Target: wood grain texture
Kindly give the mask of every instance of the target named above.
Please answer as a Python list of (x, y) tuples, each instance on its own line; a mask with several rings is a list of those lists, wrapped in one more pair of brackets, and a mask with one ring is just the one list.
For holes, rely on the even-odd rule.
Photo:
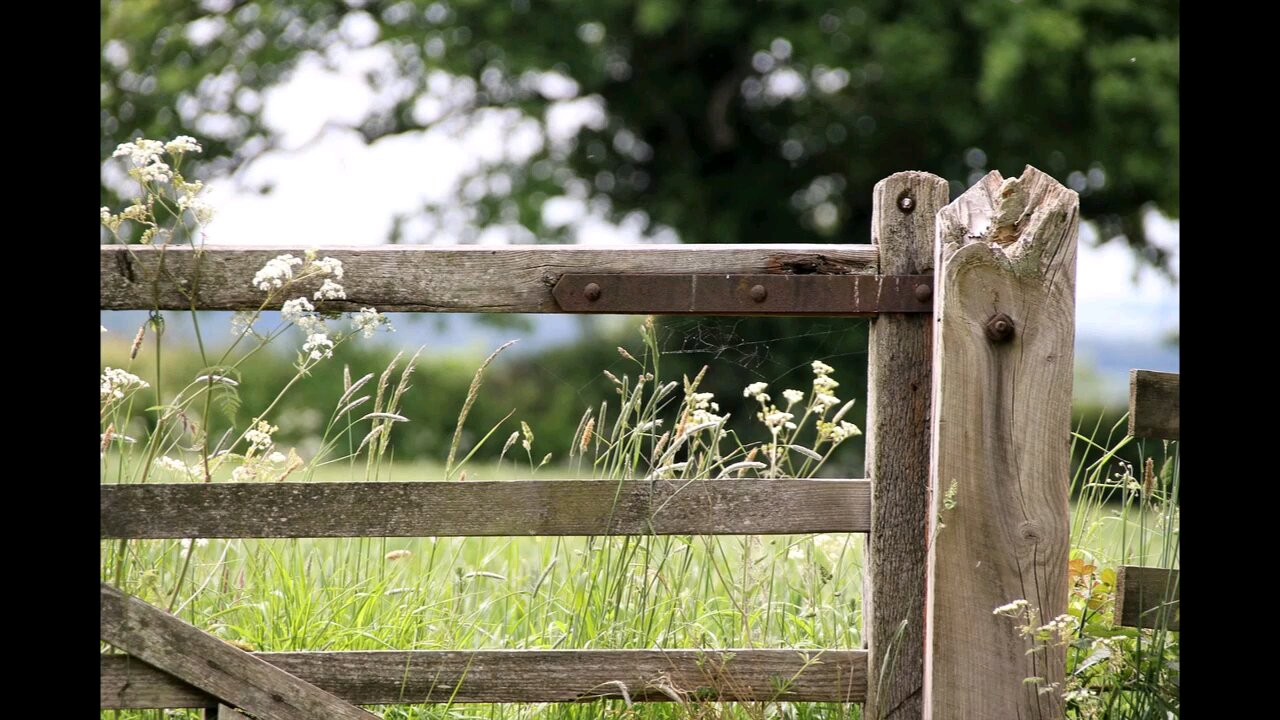
[(1135, 369), (1130, 371), (1129, 422), (1129, 435), (1140, 437), (1178, 440), (1180, 427), (1180, 374)]
[(1135, 566), (1123, 566), (1117, 569), (1114, 621), (1117, 625), (1149, 628), (1162, 627), (1175, 631), (1180, 631), (1180, 571), (1163, 568)]
[(105, 485), (100, 487), (100, 538), (212, 538), (381, 537), (669, 534), (687, 535), (864, 532), (869, 528), (870, 488), (865, 480), (728, 479), (699, 481), (606, 481), (584, 480), (488, 482), (208, 483)]
[[(1065, 612), (1068, 591), (1070, 419), (1074, 330), (1074, 297), (1079, 200), (1077, 194), (1029, 165), (1020, 177), (1006, 180), (994, 171), (938, 213), (938, 252), (933, 411), (933, 530), (929, 561), (925, 717), (937, 720), (1009, 718), (1059, 720), (1064, 712), (1060, 691), (1038, 692), (1064, 680), (1065, 659), (1062, 648), (1033, 647), (1017, 630), (1023, 623), (992, 611), (1015, 600), (1025, 600), (1043, 623)], [(1013, 335), (1003, 337), (989, 322), (1000, 313), (1012, 320)]]
[[(925, 581), (929, 503), (929, 436), (933, 315), (882, 314), (871, 321), (869, 345), (865, 476), (873, 478), (871, 529), (868, 538), (864, 596), (864, 641), (869, 650), (870, 683), (865, 716), (872, 720), (918, 720), (922, 717)], [(923, 172), (900, 172), (877, 183), (873, 194), (872, 240), (880, 250), (880, 274), (930, 274), (934, 267), (935, 214), (948, 202), (948, 183), (942, 178)], [(898, 641), (890, 643), (903, 621), (907, 623)]]
[[(716, 244), (601, 247), (542, 245), (531, 246), (475, 247), (388, 246), (323, 248), (318, 254), (343, 261), (346, 301), (326, 301), (321, 309), (354, 310), (373, 305), (378, 311), (561, 313), (551, 290), (563, 273), (682, 273), (875, 274), (877, 251), (870, 245), (744, 245)], [(197, 251), (186, 247), (122, 246), (100, 246), (101, 309), (109, 310), (142, 309), (191, 309), (193, 299), (198, 310), (257, 310), (267, 295), (250, 284), (253, 277), (270, 259), (287, 252), (301, 259), (305, 246), (240, 247), (205, 246), (197, 263)], [(270, 305), (275, 310), (284, 299), (315, 293), (320, 281), (300, 282), (298, 289)]]
[[(716, 700), (730, 701), (861, 702), (866, 694), (866, 652), (853, 650), (728, 649), (724, 650), (534, 650), (436, 651), (377, 651), (252, 653), (255, 658), (325, 689), (350, 702), (365, 705), (425, 703), (528, 702), (582, 702), (627, 696), (633, 701)], [(210, 696), (132, 657), (115, 655), (101, 658), (100, 703), (103, 709), (205, 707)]]
[(375, 716), (281, 669), (202, 631), (172, 615), (128, 595), (104, 582), (101, 586), (101, 639), (143, 661), (157, 667), (208, 694), (196, 707), (208, 707), (211, 699), (233, 704), (265, 720), (306, 720), (310, 718), (333, 718), (341, 720), (377, 720)]

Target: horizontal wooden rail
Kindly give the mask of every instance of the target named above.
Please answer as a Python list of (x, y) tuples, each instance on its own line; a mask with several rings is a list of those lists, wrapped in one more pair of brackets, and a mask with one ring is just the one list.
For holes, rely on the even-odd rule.
[(1114, 614), (1114, 621), (1117, 625), (1148, 628), (1161, 627), (1176, 631), (1180, 630), (1180, 571), (1162, 568), (1135, 566), (1122, 566), (1117, 571), (1117, 585)]
[[(372, 306), (381, 311), (545, 313), (563, 312), (551, 291), (565, 273), (615, 273), (658, 274), (681, 273), (876, 275), (879, 253), (874, 245), (742, 244), (591, 247), (546, 245), (489, 247), (376, 246), (322, 248), (319, 254), (343, 261), (346, 301), (326, 301), (324, 308), (347, 311)], [(197, 274), (196, 251), (186, 246), (100, 246), (101, 309), (172, 309), (253, 310), (259, 308), (267, 295), (250, 282), (267, 261), (285, 252), (301, 258), (306, 248), (300, 245), (261, 247), (204, 246)], [(314, 293), (320, 279), (305, 282), (296, 295)]]
[(870, 482), (865, 480), (728, 479), (689, 481), (641, 481), (567, 480), (494, 482), (210, 483), (104, 485), (100, 487), (101, 538), (217, 538), (384, 537), (659, 534), (663, 535), (784, 534), (832, 532), (867, 532), (870, 522)]
[(1129, 436), (1178, 440), (1180, 427), (1180, 374), (1136, 369), (1130, 371)]
[[(734, 649), (730, 650), (578, 650), (376, 651), (251, 653), (256, 657), (346, 701), (357, 705), (435, 703), (576, 702), (629, 697), (633, 701), (713, 700), (730, 701), (863, 702), (867, 683), (865, 650)], [(100, 708), (105, 709), (192, 708), (215, 704), (211, 696), (137, 659), (122, 655), (103, 655), (100, 668)]]
[(313, 720), (318, 717), (339, 720), (378, 720), (375, 716), (292, 674), (195, 627), (168, 613), (103, 582), (100, 586), (100, 639), (136, 658), (135, 663), (146, 662), (165, 668), (166, 675), (186, 687), (199, 690), (205, 697), (232, 704), (263, 720)]

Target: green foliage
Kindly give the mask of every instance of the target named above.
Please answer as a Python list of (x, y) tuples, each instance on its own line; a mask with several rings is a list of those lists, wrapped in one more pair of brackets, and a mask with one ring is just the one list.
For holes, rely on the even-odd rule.
[[(528, 72), (557, 71), (578, 82), (580, 97), (596, 96), (604, 102), (608, 121), (598, 129), (587, 128), (566, 150), (545, 146), (526, 162), (482, 166), (477, 174), (503, 173), (512, 181), (510, 194), (486, 196), (476, 204), (478, 225), (514, 220), (548, 241), (563, 238), (563, 230), (542, 225), (541, 203), (581, 177), (617, 218), (637, 210), (652, 224), (673, 227), (685, 242), (866, 241), (872, 185), (890, 172), (925, 169), (953, 180), (953, 195), (987, 168), (1015, 174), (1028, 162), (1081, 190), (1083, 217), (1097, 222), (1104, 240), (1122, 234), (1157, 265), (1166, 258), (1144, 242), (1140, 214), (1150, 203), (1175, 218), (1179, 211), (1179, 4), (1081, 0), (1058, 3), (1001, 0), (902, 4), (878, 1), (845, 6), (814, 0), (762, 2), (650, 0), (346, 3), (299, 0), (227, 3), (229, 10), (214, 12), (181, 0), (122, 0), (102, 5), (102, 155), (132, 136), (200, 135), (216, 170), (234, 167), (270, 148), (273, 140), (261, 117), (261, 92), (282, 79), (307, 55), (332, 56), (346, 19), (373, 19), (403, 78), (372, 76), (373, 87), (394, 100), (359, 123), (369, 141), (438, 124), (413, 112), (434, 70), (471, 79), (473, 91), (442, 115), (443, 119), (491, 108), (515, 108), (540, 121), (554, 101), (520, 79)], [(805, 80), (805, 91), (783, 98), (764, 92), (778, 70)], [(213, 38), (201, 46), (190, 31), (196, 21)], [(103, 204), (119, 204), (104, 185)]]

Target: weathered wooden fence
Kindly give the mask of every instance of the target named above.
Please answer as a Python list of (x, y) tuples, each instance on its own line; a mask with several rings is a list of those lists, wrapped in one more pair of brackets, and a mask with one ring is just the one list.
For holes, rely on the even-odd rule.
[[(128, 655), (102, 655), (101, 708), (238, 707), (261, 718), (372, 717), (355, 705), (437, 702), (559, 702), (628, 696), (634, 701), (672, 701), (654, 682), (690, 700), (864, 702), (865, 718), (1060, 718), (1062, 701), (1025, 680), (1061, 681), (1064, 659), (1054, 647), (1028, 653), (1025, 639), (993, 608), (1024, 598), (1048, 619), (1064, 611), (1067, 597), (1068, 461), (1078, 197), (1030, 166), (1018, 179), (992, 173), (950, 204), (945, 180), (921, 171), (898, 173), (875, 185), (871, 245), (736, 245), (593, 248), (571, 246), (323, 248), (347, 267), (346, 301), (330, 308), (439, 312), (544, 312), (870, 316), (866, 479), (710, 479), (681, 490), (661, 482), (539, 481), (496, 483), (248, 483), (101, 486), (102, 539), (500, 535), (869, 533), (862, 649), (576, 650), (247, 653), (103, 583), (102, 640)], [(101, 308), (256, 310), (262, 298), (247, 279), (279, 252), (303, 253), (302, 247), (101, 247)]]
[[(1113, 620), (1116, 624), (1133, 627), (1161, 627), (1171, 630), (1180, 630), (1180, 572), (1173, 569), (1137, 566), (1122, 566), (1117, 570), (1116, 591)], [(1129, 436), (1178, 441), (1180, 422), (1180, 374), (1142, 370), (1130, 370)]]

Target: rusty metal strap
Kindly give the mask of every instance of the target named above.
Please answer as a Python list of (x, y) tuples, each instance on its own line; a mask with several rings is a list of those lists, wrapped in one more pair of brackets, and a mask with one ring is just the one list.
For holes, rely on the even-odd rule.
[(933, 275), (815, 275), (741, 274), (563, 274), (554, 287), (553, 294), (562, 311), (575, 313), (821, 316), (868, 316), (883, 313), (932, 313)]

